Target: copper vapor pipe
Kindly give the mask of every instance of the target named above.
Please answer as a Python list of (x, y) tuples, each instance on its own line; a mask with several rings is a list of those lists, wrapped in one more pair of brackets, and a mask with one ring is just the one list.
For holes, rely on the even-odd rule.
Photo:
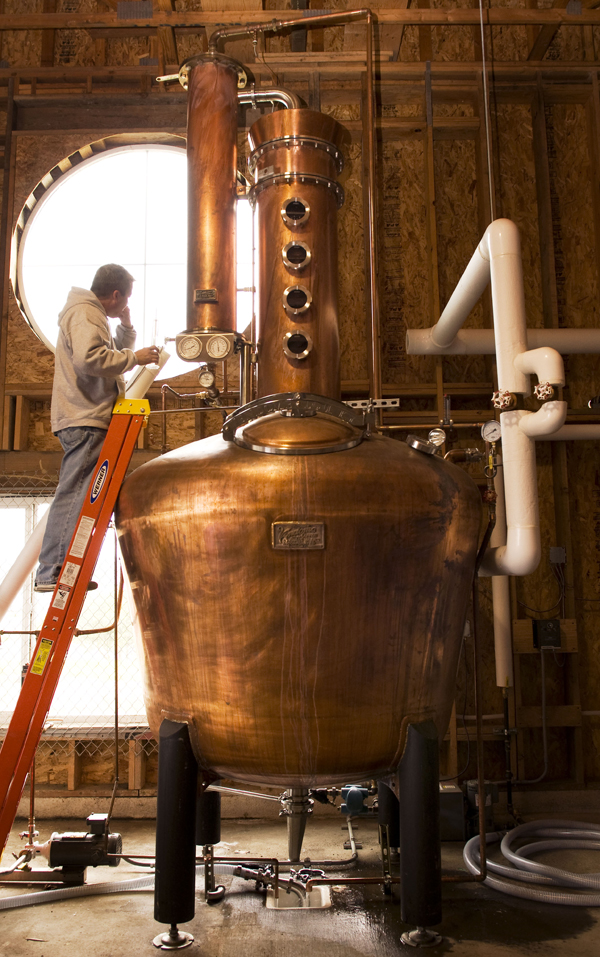
[(188, 81), (188, 129), (187, 133), (188, 189), (187, 331), (214, 329), (224, 331), (235, 331), (236, 303), (236, 179), (238, 76), (234, 67), (222, 59), (205, 57), (190, 70)]
[(352, 11), (346, 11), (338, 13), (318, 14), (313, 16), (294, 18), (290, 20), (281, 20), (273, 19), (269, 21), (226, 28), (215, 31), (210, 37), (208, 45), (208, 54), (217, 54), (220, 45), (226, 40), (259, 33), (273, 32), (277, 33), (289, 28), (301, 26), (305, 28), (316, 26), (337, 25), (371, 16), (371, 11), (366, 7)]

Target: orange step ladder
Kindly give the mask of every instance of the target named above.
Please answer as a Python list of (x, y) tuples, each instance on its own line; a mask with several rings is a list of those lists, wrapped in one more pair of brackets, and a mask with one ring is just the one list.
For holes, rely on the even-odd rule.
[(0, 857), (4, 851), (32, 763), (82, 608), (86, 594), (127, 469), (141, 429), (151, 408), (148, 400), (121, 398), (115, 406), (112, 417), (84, 503), (23, 683), (16, 707), (0, 751)]

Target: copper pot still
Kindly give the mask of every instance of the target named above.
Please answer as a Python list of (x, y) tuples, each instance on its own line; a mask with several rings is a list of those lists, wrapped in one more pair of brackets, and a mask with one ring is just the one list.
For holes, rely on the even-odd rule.
[[(156, 735), (163, 718), (188, 722), (196, 758), (206, 773), (247, 783), (305, 787), (380, 777), (397, 769), (409, 723), (432, 719), (443, 736), (450, 718), (460, 645), (475, 560), (481, 508), (476, 484), (459, 468), (401, 442), (370, 432), (358, 413), (339, 402), (336, 214), (343, 194), (337, 184), (341, 130), (331, 118), (305, 110), (287, 110), (262, 117), (251, 130), (253, 194), (260, 230), (259, 262), (260, 340), (258, 398), (229, 418), (221, 434), (184, 446), (140, 467), (125, 481), (118, 504), (117, 529), (134, 604), (149, 724)], [(296, 332), (312, 343), (304, 357), (288, 347)], [(297, 200), (311, 208), (306, 219), (298, 205), (284, 218), (285, 204)], [(303, 287), (286, 306), (289, 286)]]

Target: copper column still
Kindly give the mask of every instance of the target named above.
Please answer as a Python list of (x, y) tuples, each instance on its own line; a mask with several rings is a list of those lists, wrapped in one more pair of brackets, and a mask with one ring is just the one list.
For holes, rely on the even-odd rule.
[(186, 64), (188, 99), (187, 153), (188, 161), (188, 255), (187, 278), (187, 331), (218, 330), (235, 333), (236, 299), (235, 258), (236, 240), (237, 99), (239, 64), (223, 56), (197, 56)]
[[(433, 720), (441, 736), (446, 729), (454, 696), (457, 662), (475, 560), (480, 517), (480, 496), (467, 473), (430, 452), (372, 433), (362, 414), (339, 402), (335, 232), (341, 128), (332, 119), (304, 109), (264, 116), (252, 127), (254, 194), (260, 223), (260, 308), (259, 397), (229, 416), (222, 433), (176, 450), (138, 468), (125, 482), (119, 499), (117, 526), (132, 594), (143, 665), (148, 718), (155, 734), (164, 718), (188, 724), (196, 759), (205, 771), (239, 781), (303, 788), (386, 776), (398, 767), (409, 723)], [(200, 99), (210, 125), (216, 97)], [(215, 243), (221, 243), (223, 217), (216, 217)], [(304, 337), (306, 356), (296, 352)]]
[(259, 272), (259, 345), (258, 396), (292, 390), (339, 397), (339, 345), (337, 311), (337, 209), (343, 202), (343, 191), (335, 179), (344, 165), (340, 147), (344, 134), (343, 128), (329, 116), (306, 109), (276, 111), (263, 117), (252, 126), (249, 135), (252, 152), (249, 164), (256, 180), (250, 195), (258, 222)]

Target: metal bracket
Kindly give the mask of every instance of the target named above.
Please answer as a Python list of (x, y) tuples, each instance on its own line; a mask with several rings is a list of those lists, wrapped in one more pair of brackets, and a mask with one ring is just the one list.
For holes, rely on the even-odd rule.
[(383, 408), (399, 408), (400, 404), (400, 398), (382, 399), (373, 399), (369, 398), (364, 400), (348, 400), (343, 403), (352, 408), (369, 410)]

